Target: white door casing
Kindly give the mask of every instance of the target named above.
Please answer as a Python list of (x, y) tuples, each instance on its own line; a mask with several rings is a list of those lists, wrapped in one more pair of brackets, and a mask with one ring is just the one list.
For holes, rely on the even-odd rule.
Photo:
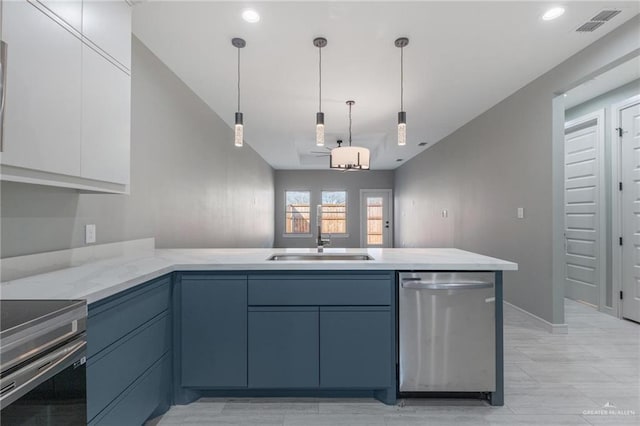
[(392, 190), (388, 189), (379, 190), (371, 189), (364, 189), (360, 191), (360, 246), (364, 248), (389, 248), (393, 247), (392, 232)]
[(640, 322), (640, 103), (637, 103), (620, 111), (620, 126), (622, 133), (619, 137), (620, 143), (619, 147), (620, 151), (621, 179), (623, 190), (621, 194), (621, 227), (623, 242), (621, 249), (621, 287), (623, 292), (622, 309), (622, 317)]
[(565, 189), (564, 194), (565, 230), (565, 297), (585, 302), (601, 309), (604, 309), (605, 296), (606, 262), (604, 201), (604, 110), (600, 110), (565, 123)]

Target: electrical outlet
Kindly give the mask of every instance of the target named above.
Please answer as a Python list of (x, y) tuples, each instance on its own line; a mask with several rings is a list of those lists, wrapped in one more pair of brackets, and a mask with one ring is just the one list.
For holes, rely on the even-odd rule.
[(519, 219), (523, 219), (524, 217), (524, 208), (522, 207), (518, 207), (517, 210), (517, 218)]
[(87, 244), (91, 244), (96, 242), (96, 225), (94, 224), (89, 224), (85, 226), (85, 243)]

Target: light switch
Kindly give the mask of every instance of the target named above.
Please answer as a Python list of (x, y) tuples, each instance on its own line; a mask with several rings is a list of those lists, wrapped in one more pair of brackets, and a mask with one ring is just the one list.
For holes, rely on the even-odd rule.
[(94, 224), (89, 224), (85, 226), (85, 243), (88, 244), (95, 243), (96, 241), (96, 225)]
[(517, 218), (519, 219), (523, 219), (524, 217), (524, 208), (522, 207), (518, 207), (517, 210)]
[(447, 218), (448, 216), (448, 211), (447, 209), (443, 209), (441, 213), (441, 214), (443, 218)]

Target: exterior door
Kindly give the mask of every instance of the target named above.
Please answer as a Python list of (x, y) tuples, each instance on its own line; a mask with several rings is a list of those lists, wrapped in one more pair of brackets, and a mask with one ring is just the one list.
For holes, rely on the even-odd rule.
[(622, 316), (640, 323), (640, 104), (636, 104), (621, 111), (621, 126), (623, 130), (621, 140), (621, 159), (623, 188), (621, 203), (621, 216), (623, 241), (622, 252), (622, 288), (623, 292), (622, 309)]
[(604, 201), (603, 162), (604, 156), (602, 127), (604, 112), (596, 112), (566, 123), (565, 128), (565, 260), (565, 296), (600, 308), (600, 302), (606, 300), (600, 295), (604, 290), (606, 249), (604, 245)]
[(361, 247), (366, 248), (389, 248), (393, 246), (392, 235), (391, 190), (361, 190), (360, 199)]

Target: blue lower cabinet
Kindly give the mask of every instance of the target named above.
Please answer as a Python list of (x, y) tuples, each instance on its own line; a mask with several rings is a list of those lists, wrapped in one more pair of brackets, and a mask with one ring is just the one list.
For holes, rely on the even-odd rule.
[(87, 363), (87, 418), (91, 420), (116, 398), (151, 366), (166, 353), (171, 349), (171, 323), (169, 315), (165, 313), (141, 327), (137, 330), (104, 350), (99, 354), (89, 359)]
[(248, 312), (249, 324), (248, 368), (249, 372), (249, 388), (285, 389), (298, 388), (317, 388), (319, 384), (319, 309), (315, 307), (277, 307), (273, 308), (263, 307), (256, 308), (250, 307)]
[(171, 404), (170, 393), (171, 367), (170, 356), (168, 352), (126, 390), (98, 416), (88, 425), (93, 426), (108, 426), (141, 425), (155, 412), (161, 413), (167, 410)]
[(392, 343), (392, 321), (390, 309), (386, 307), (357, 308), (335, 307), (321, 307), (320, 315), (320, 386), (324, 388), (386, 388), (394, 386), (393, 379), (395, 374), (393, 356), (394, 347)]
[(87, 358), (91, 358), (99, 352), (161, 313), (170, 309), (171, 299), (171, 278), (165, 276), (146, 284), (125, 295), (99, 302), (90, 306), (88, 314), (88, 337)]
[(247, 386), (247, 276), (221, 276), (183, 275), (181, 279), (181, 320), (180, 324), (181, 386), (197, 388), (234, 388)]

